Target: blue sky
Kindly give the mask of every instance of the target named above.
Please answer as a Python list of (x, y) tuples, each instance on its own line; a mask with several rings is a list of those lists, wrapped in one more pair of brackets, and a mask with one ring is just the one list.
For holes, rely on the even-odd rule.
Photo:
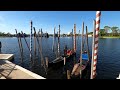
[[(91, 32), (93, 28), (93, 19), (97, 18), (96, 17), (96, 11), (0, 11), (0, 32), (5, 32), (5, 33), (9, 32), (13, 34), (15, 34), (15, 29), (19, 30), (17, 31), (22, 31), (28, 34), (30, 33), (30, 23), (31, 19), (33, 22), (33, 26), (37, 28), (36, 29), (37, 31), (42, 28), (44, 33), (46, 31), (51, 34), (52, 34), (55, 26), (58, 31), (58, 26), (60, 23), (61, 27), (61, 34), (71, 32), (72, 28), (73, 30), (73, 25), (76, 24), (77, 30), (78, 33), (79, 29), (81, 33), (82, 25), (83, 20), (85, 24), (85, 26), (88, 26), (88, 31)], [(116, 26), (120, 27), (120, 11), (101, 11), (101, 19), (100, 28), (104, 28), (105, 25), (112, 26)]]

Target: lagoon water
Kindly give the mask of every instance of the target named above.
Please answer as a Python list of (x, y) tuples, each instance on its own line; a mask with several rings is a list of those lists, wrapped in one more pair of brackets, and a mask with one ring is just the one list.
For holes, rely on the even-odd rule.
[[(98, 57), (97, 68), (97, 75), (96, 79), (115, 79), (117, 78), (120, 72), (120, 39), (113, 39), (109, 38), (111, 39), (99, 39)], [(22, 39), (23, 47), (24, 51), (23, 49), (24, 56), (23, 57), (24, 59), (22, 65), (21, 63), (20, 56), (20, 52), (17, 39), (16, 37), (11, 37), (1, 38), (0, 36), (0, 41), (2, 42), (2, 46), (1, 53), (3, 53), (14, 54), (14, 58), (15, 58), (13, 62), (14, 63), (19, 65), (36, 73), (42, 76), (52, 79), (62, 79), (66, 78), (65, 73), (62, 66), (61, 68), (54, 70), (50, 69), (48, 74), (46, 75), (44, 70), (40, 65), (40, 55), (37, 48), (37, 57), (35, 58), (33, 57), (35, 61), (35, 65), (33, 69), (30, 69), (30, 64), (29, 51), (25, 42), (23, 38)], [(55, 59), (55, 54), (52, 50), (53, 40), (53, 38), (51, 37), (47, 38), (43, 38), (42, 41), (42, 48), (43, 56), (46, 57), (46, 55), (49, 59), (49, 61), (51, 61)], [(62, 55), (63, 53), (63, 49), (66, 44), (68, 46), (68, 48), (72, 48), (72, 38), (70, 37), (61, 37), (60, 40), (60, 50)], [(82, 39), (77, 37), (77, 51), (76, 60), (78, 59), (80, 55), (81, 40)], [(89, 37), (89, 44), (90, 54), (92, 54), (92, 39), (93, 38)], [(29, 37), (26, 38), (28, 42), (29, 44)], [(69, 62), (72, 63), (74, 62)]]

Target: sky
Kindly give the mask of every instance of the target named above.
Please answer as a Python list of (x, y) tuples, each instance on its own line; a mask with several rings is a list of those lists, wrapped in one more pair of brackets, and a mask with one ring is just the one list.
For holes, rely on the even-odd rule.
[[(80, 29), (80, 34), (82, 30), (82, 24), (83, 22), (86, 24), (84, 25), (88, 27), (88, 32), (92, 32), (93, 30), (93, 20), (96, 19), (96, 11), (0, 11), (0, 32), (4, 32), (6, 33), (8, 32), (12, 34), (15, 34), (15, 29), (19, 30), (18, 31), (18, 32), (23, 31), (25, 33), (30, 34), (30, 22), (32, 19), (33, 23), (33, 27), (35, 27), (37, 31), (42, 28), (43, 32), (48, 32), (49, 34), (53, 34), (54, 28), (55, 26), (56, 28), (57, 31), (60, 24), (61, 34), (71, 32), (74, 27), (74, 24), (76, 24), (76, 28), (77, 32), (78, 33)], [(113, 27), (111, 26), (116, 26), (120, 27), (120, 11), (101, 11), (100, 28), (104, 28), (106, 25)]]

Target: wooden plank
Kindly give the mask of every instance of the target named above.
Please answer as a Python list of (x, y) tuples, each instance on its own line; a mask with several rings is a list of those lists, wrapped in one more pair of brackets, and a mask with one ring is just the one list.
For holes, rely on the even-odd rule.
[(0, 54), (0, 60), (13, 60), (14, 58), (14, 54)]

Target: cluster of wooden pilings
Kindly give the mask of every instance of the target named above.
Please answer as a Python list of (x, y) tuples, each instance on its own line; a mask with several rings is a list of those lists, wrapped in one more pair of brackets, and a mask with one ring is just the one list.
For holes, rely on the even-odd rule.
[[(37, 45), (38, 47), (38, 52), (40, 56), (41, 60), (41, 66), (44, 67), (44, 68), (46, 72), (46, 66), (44, 58), (43, 59), (42, 48), (42, 35), (41, 35), (42, 33), (42, 31), (40, 35), (40, 28), (38, 32), (37, 33), (35, 27), (33, 27), (33, 23), (31, 20), (30, 25), (31, 29), (30, 36), (30, 44), (28, 44), (28, 43), (25, 36), (24, 35), (22, 31), (20, 32), (22, 33), (19, 32), (18, 34), (17, 29), (15, 29), (18, 41), (19, 48), (20, 52), (21, 63), (23, 63), (23, 58), (24, 56), (23, 51), (23, 47), (20, 34), (23, 34), (22, 35), (24, 40), (26, 44), (29, 51), (30, 57), (30, 68), (32, 68), (35, 64), (36, 55), (37, 51)], [(33, 37), (34, 39), (34, 47), (32, 47), (33, 45)], [(47, 56), (45, 59), (48, 59)]]
[[(21, 34), (22, 34), (26, 44), (29, 50), (30, 56), (30, 63), (31, 65), (29, 66), (34, 66), (34, 60), (36, 56), (37, 47), (36, 47), (38, 44), (38, 49), (41, 60), (41, 66), (44, 67), (44, 68), (47, 74), (48, 61), (48, 57), (45, 57), (44, 59), (42, 52), (42, 35), (40, 35), (40, 29), (37, 33), (35, 27), (33, 27), (33, 23), (31, 20), (30, 25), (31, 29), (30, 38), (30, 43), (29, 45), (22, 31), (21, 30)], [(97, 12), (96, 18), (96, 22), (94, 19), (94, 24), (93, 39), (92, 54), (91, 72), (91, 79), (95, 78), (96, 72), (97, 55), (98, 49), (98, 34), (100, 23), (100, 13), (102, 12)], [(86, 28), (86, 35), (84, 33), (84, 21), (82, 27), (81, 43), (80, 59), (80, 67), (81, 67), (79, 72), (80, 74), (80, 79), (82, 75), (82, 69), (81, 71), (82, 65), (82, 55), (85, 43), (84, 36), (86, 36), (86, 42), (87, 47), (86, 49), (88, 53), (89, 60), (90, 62), (90, 56), (88, 42), (88, 37), (87, 32), (88, 34), (87, 25)], [(52, 48), (54, 52), (56, 51), (54, 47), (57, 46), (56, 58), (60, 57), (61, 56), (60, 49), (60, 24), (59, 27), (57, 34), (58, 34), (58, 42), (55, 46), (55, 38), (56, 40), (55, 31), (55, 27), (54, 29), (53, 42), (53, 46)], [(18, 32), (17, 34), (17, 29), (15, 29), (18, 41), (20, 52), (21, 62), (23, 62), (23, 46), (21, 41), (21, 37), (20, 36)], [(74, 35), (71, 35), (74, 36), (74, 40), (73, 37), (72, 37), (72, 41), (75, 41), (71, 44), (73, 44), (73, 52), (76, 53), (77, 46), (76, 45), (76, 24), (74, 24)], [(34, 58), (33, 55), (32, 51), (33, 49), (32, 45), (33, 41), (33, 36), (34, 38)], [(70, 79), (70, 71), (68, 70), (67, 69), (68, 79)], [(66, 61), (65, 57), (64, 56), (64, 66)], [(72, 28), (72, 32), (73, 34), (73, 30)], [(33, 31), (34, 29), (34, 33), (33, 35)], [(80, 29), (79, 32), (80, 34)]]
[[(93, 37), (92, 48), (92, 52), (91, 67), (91, 72), (90, 79), (92, 79), (96, 78), (96, 70), (97, 62), (98, 48), (98, 42), (99, 38), (98, 35), (99, 37), (98, 33), (99, 35), (100, 23), (100, 19), (101, 13), (102, 12), (98, 11), (96, 13), (96, 20), (93, 21)], [(83, 22), (82, 31), (81, 43), (81, 47), (80, 62), (80, 71), (78, 71), (80, 74), (80, 79), (82, 76), (82, 69), (81, 71), (82, 67), (82, 56), (84, 44), (83, 38), (84, 32), (84, 24)], [(90, 59), (90, 57), (88, 45), (88, 40), (87, 29), (87, 25), (86, 27), (86, 35), (87, 37), (86, 42), (87, 46), (88, 58), (89, 59), (88, 62)], [(76, 65), (74, 69), (73, 67), (73, 71), (76, 71), (74, 70), (79, 68), (77, 67), (76, 69)], [(68, 79), (70, 79), (70, 75), (67, 75)], [(70, 74), (68, 70), (67, 73), (68, 74)], [(74, 41), (75, 43), (75, 40)], [(74, 49), (75, 51), (75, 48)]]

